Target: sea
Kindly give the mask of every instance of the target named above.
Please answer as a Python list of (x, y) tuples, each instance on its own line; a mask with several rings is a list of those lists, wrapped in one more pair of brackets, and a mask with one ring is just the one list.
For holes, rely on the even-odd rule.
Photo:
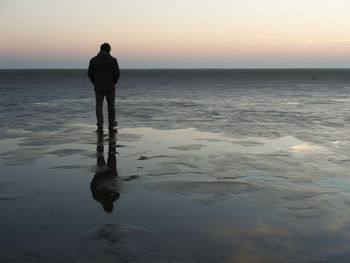
[(12, 70), (0, 70), (0, 262), (137, 262), (174, 263), (211, 262), (350, 262), (350, 69), (123, 69), (116, 89), (117, 133), (109, 133), (107, 127), (107, 108), (104, 104), (105, 124), (104, 135), (96, 134), (95, 99), (93, 85), (89, 82), (86, 69), (40, 69)]

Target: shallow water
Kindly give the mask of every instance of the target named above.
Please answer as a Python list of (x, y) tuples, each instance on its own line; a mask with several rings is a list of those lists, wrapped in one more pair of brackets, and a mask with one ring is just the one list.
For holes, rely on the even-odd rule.
[(292, 71), (126, 71), (121, 81), (118, 92), (118, 118), (120, 126), (117, 136), (98, 136), (93, 131), (95, 127), (93, 91), (82, 70), (60, 71), (0, 71), (0, 114), (3, 128), (0, 132), (1, 175), (0, 180), (0, 208), (2, 212), (0, 228), (0, 254), (3, 262), (294, 262), (348, 262), (350, 235), (350, 179), (348, 175), (350, 163), (349, 117), (350, 99), (350, 72), (320, 70)]

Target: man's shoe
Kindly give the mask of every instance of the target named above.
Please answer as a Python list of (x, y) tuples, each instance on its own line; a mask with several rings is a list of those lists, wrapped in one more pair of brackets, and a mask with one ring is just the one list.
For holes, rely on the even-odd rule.
[(98, 134), (103, 134), (103, 129), (98, 128), (96, 131)]
[(118, 126), (118, 122), (116, 121), (115, 120), (111, 126), (110, 124), (108, 128), (110, 133), (113, 133), (114, 131), (114, 133), (118, 131), (115, 129), (114, 128)]
[(109, 133), (112, 134), (118, 133), (118, 130), (117, 129), (109, 128)]

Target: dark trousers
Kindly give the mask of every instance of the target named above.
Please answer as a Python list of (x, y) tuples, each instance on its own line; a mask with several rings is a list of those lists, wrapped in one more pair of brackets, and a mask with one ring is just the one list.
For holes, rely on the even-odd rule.
[(104, 121), (103, 116), (103, 105), (104, 97), (106, 97), (108, 108), (108, 116), (109, 128), (113, 128), (113, 125), (115, 121), (116, 116), (115, 107), (115, 91), (109, 92), (108, 93), (95, 91), (96, 105), (96, 109), (97, 125), (99, 129), (103, 129), (103, 125)]

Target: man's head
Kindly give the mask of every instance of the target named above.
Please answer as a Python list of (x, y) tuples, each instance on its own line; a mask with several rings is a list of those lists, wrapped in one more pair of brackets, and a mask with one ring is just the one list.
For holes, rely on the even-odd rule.
[(104, 43), (100, 46), (100, 50), (103, 51), (105, 51), (109, 53), (111, 51), (111, 47), (108, 43)]

